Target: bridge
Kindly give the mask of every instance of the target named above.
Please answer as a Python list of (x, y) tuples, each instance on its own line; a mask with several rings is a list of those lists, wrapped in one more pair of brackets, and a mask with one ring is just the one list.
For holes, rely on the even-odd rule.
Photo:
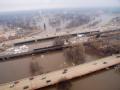
[(116, 55), (111, 56), (104, 58), (102, 58), (102, 59), (90, 62), (76, 66), (71, 67), (56, 71), (55, 71), (48, 73), (40, 75), (27, 78), (26, 78), (19, 80), (8, 83), (2, 84), (0, 86), (0, 90), (32, 90), (45, 87), (51, 85), (53, 85), (62, 81), (68, 80), (78, 77), (91, 73), (95, 72), (96, 71), (104, 69), (115, 65), (120, 64), (120, 54), (118, 54)]

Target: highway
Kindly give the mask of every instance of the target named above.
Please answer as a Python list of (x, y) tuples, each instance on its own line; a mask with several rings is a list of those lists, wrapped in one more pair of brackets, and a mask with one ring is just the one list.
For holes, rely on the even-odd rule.
[(90, 29), (92, 30), (84, 30), (74, 31), (76, 30), (69, 32), (65, 31), (57, 32), (59, 33), (53, 32), (52, 33), (48, 31), (49, 32), (45, 31), (47, 32), (43, 32), (38, 35), (33, 36), (29, 37), (20, 38), (20, 39), (11, 40), (4, 42), (4, 44), (9, 45), (13, 44), (13, 45), (26, 44), (24, 43), (29, 42), (42, 41), (40, 40), (44, 41), (43, 40), (45, 41), (46, 40), (55, 38), (61, 36), (69, 35), (73, 35), (85, 33), (94, 32), (98, 32), (98, 30)]

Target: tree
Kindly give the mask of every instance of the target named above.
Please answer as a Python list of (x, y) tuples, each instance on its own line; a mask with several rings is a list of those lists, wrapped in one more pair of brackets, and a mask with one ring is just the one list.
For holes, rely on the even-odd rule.
[(71, 62), (75, 64), (76, 65), (83, 63), (84, 63), (85, 57), (85, 49), (83, 45), (84, 44), (79, 44), (75, 45), (69, 48), (64, 51), (64, 54), (66, 58), (69, 63)]
[(33, 60), (30, 64), (30, 72), (32, 75), (41, 74), (42, 74), (42, 68), (40, 67), (38, 62), (34, 61)]
[(63, 46), (64, 44), (64, 39), (60, 37), (56, 38), (55, 39), (53, 45), (58, 46), (56, 45), (60, 45)]
[(59, 45), (63, 46), (65, 42), (69, 42), (69, 39), (72, 37), (69, 35), (65, 35), (67, 36), (63, 36), (55, 38), (54, 43), (54, 45)]

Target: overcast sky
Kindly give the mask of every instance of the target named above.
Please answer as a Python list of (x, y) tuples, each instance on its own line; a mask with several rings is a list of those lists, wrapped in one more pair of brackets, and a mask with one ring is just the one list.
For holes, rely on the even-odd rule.
[(120, 0), (0, 0), (0, 11), (9, 11), (24, 10), (38, 9), (45, 8), (76, 8), (83, 7), (81, 8), (85, 7), (83, 8), (90, 7), (120, 7)]

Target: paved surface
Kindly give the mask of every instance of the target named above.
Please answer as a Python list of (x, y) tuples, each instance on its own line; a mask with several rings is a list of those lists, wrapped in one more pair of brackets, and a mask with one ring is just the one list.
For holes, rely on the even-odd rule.
[(112, 66), (118, 64), (120, 64), (120, 55), (115, 55), (111, 56), (98, 60), (87, 63), (80, 65), (72, 67), (71, 67), (64, 69), (52, 72), (45, 74), (44, 74), (37, 76), (31, 77), (16, 81), (0, 85), (0, 90), (32, 90), (40, 88), (51, 85), (55, 84), (63, 80), (73, 79), (71, 78), (73, 78), (82, 76), (96, 71)]

